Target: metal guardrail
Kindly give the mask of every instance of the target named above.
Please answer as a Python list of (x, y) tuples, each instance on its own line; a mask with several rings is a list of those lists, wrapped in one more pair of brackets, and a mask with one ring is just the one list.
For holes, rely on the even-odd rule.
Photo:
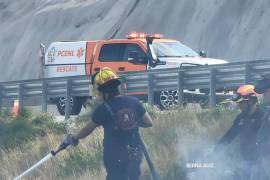
[[(256, 80), (260, 78), (260, 75), (270, 73), (270, 60), (260, 60), (262, 61), (239, 62), (235, 63), (231, 63), (219, 65), (192, 67), (184, 69), (166, 69), (154, 70), (143, 72), (135, 72), (123, 73), (124, 78), (127, 83), (127, 92), (136, 92), (141, 91), (148, 92), (150, 97), (150, 101), (153, 102), (153, 91), (170, 90), (179, 90), (180, 94), (183, 92), (183, 89), (210, 89), (210, 96), (210, 100), (214, 101), (214, 95), (215, 89), (219, 89), (223, 88), (230, 89), (236, 89), (238, 86), (249, 83), (254, 84)], [(181, 99), (183, 97), (178, 97)]]
[(0, 82), (0, 112), (3, 106), (7, 106), (8, 103), (4, 104), (4, 100), (10, 100), (19, 99), (19, 112), (25, 105), (25, 99), (33, 97), (41, 97), (42, 112), (47, 112), (48, 98), (61, 97), (67, 97), (66, 107), (65, 112), (66, 110), (66, 118), (69, 118), (70, 114), (70, 96), (89, 96), (89, 85), (91, 81), (89, 76), (77, 76), (75, 77), (68, 77), (54, 78), (38, 79), (18, 81), (6, 82)]
[[(120, 75), (125, 85), (121, 87), (124, 94), (139, 93), (143, 92), (148, 95), (148, 102), (152, 104), (154, 103), (154, 93), (163, 90), (178, 90), (179, 94), (178, 98), (180, 105), (184, 100), (184, 89), (209, 89), (209, 103), (210, 107), (214, 107), (216, 104), (216, 90), (221, 88), (230, 89), (235, 89), (240, 85), (247, 83), (251, 83), (254, 84), (256, 80), (260, 78), (260, 75), (270, 73), (270, 60), (261, 60), (257, 61), (240, 62), (217, 65), (191, 67), (187, 67), (182, 69), (177, 68), (169, 69), (158, 69), (145, 71), (121, 73)], [(20, 108), (24, 107), (24, 102), (25, 98), (34, 97), (41, 97), (42, 101), (42, 109), (45, 113), (47, 109), (48, 98), (57, 97), (66, 97), (66, 118), (69, 118), (70, 112), (70, 96), (89, 96), (89, 92), (90, 76), (75, 76), (73, 77), (49, 78), (7, 82), (0, 82), (0, 111), (4, 105), (3, 103), (5, 99), (18, 99)]]

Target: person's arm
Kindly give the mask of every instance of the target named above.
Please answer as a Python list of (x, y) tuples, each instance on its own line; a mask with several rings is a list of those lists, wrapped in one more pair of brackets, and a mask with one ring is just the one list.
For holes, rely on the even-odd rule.
[(152, 127), (153, 126), (153, 122), (151, 117), (150, 116), (148, 112), (145, 112), (145, 113), (142, 118), (143, 119), (139, 122), (139, 126), (142, 127)]
[(239, 133), (240, 127), (239, 125), (240, 119), (238, 116), (235, 120), (233, 125), (232, 126), (227, 132), (218, 142), (215, 149), (219, 149), (221, 146), (229, 144)]
[(99, 125), (97, 124), (91, 120), (86, 124), (86, 126), (81, 129), (78, 133), (74, 135), (74, 138), (78, 140), (84, 138), (93, 132), (93, 130)]

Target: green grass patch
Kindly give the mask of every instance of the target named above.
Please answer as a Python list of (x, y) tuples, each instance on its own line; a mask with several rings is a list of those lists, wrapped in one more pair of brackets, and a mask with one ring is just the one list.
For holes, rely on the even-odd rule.
[(63, 133), (65, 130), (64, 124), (55, 122), (53, 116), (46, 114), (42, 114), (36, 115), (30, 110), (23, 110), (21, 114), (15, 117), (9, 110), (5, 110), (0, 116), (0, 148), (10, 148), (17, 147), (30, 141), (41, 136), (46, 136), (47, 133)]
[(95, 151), (90, 151), (86, 149), (82, 149), (76, 148), (72, 149), (64, 158), (64, 163), (60, 166), (58, 174), (62, 176), (68, 176), (74, 174), (82, 173), (86, 171), (87, 170), (93, 172), (99, 172), (101, 168), (102, 164), (102, 149), (100, 146), (100, 148), (93, 150)]
[[(172, 111), (160, 111), (154, 106), (146, 105), (145, 106), (150, 115), (153, 117), (154, 125), (152, 128), (140, 128), (143, 139), (160, 176), (161, 180), (177, 180), (185, 179), (188, 173), (185, 167), (185, 162), (194, 157), (199, 156), (203, 148), (208, 145), (203, 142), (215, 143), (225, 132), (230, 126), (234, 118), (238, 112), (237, 110), (232, 111), (222, 107), (218, 107), (213, 109), (204, 109), (200, 110), (186, 109), (178, 107)], [(11, 174), (16, 174), (26, 168), (20, 164), (25, 164), (23, 157), (27, 157), (25, 149), (28, 149), (28, 153), (31, 152), (32, 159), (30, 163), (36, 162), (48, 152), (48, 149), (57, 147), (63, 138), (66, 132), (64, 123), (56, 123), (52, 116), (45, 114), (34, 115), (31, 111), (26, 111), (17, 117), (13, 117), (11, 112), (7, 110), (2, 112), (0, 119), (0, 154), (1, 160), (6, 166), (0, 169), (0, 174), (3, 174), (3, 179), (8, 179)], [(75, 177), (79, 179), (89, 179), (89, 177), (96, 177), (96, 179), (106, 179), (102, 168), (103, 164), (102, 155), (102, 148), (103, 130), (97, 129), (88, 137), (80, 142), (79, 147), (72, 147), (67, 150), (60, 153), (49, 165), (40, 167), (39, 171), (33, 174), (33, 179), (37, 178), (44, 179), (74, 179)], [(89, 121), (90, 112), (76, 119), (74, 128), (78, 130), (82, 127)], [(145, 161), (142, 165), (142, 180), (151, 180), (151, 175)], [(13, 149), (13, 148), (22, 146), (22, 148)]]

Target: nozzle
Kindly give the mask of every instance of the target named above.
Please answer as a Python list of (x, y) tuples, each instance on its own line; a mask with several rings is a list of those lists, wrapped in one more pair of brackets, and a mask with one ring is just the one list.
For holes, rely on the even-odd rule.
[(54, 156), (59, 152), (65, 149), (69, 146), (69, 144), (65, 142), (63, 142), (63, 144), (62, 142), (56, 151), (53, 151), (52, 149), (51, 154)]

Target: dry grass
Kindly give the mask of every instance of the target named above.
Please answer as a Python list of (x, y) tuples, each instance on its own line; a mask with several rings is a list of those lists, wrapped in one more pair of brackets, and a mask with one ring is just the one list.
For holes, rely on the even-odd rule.
[[(183, 109), (179, 108), (168, 112), (161, 112), (152, 107), (146, 107), (154, 119), (154, 127), (147, 129), (141, 129), (141, 133), (156, 167), (161, 179), (168, 180), (185, 179), (188, 172), (185, 164), (193, 158), (201, 155), (214, 144), (225, 131), (229, 128), (236, 113), (220, 108), (212, 110), (205, 110)], [(54, 158), (44, 164), (29, 175), (24, 178), (26, 179), (75, 179), (79, 180), (90, 179), (105, 179), (106, 173), (102, 165), (102, 140), (103, 136), (102, 128), (99, 128), (90, 136), (82, 141), (78, 147), (73, 147), (60, 153)], [(47, 154), (53, 149), (55, 149), (64, 137), (64, 133), (55, 133), (55, 131), (47, 131), (50, 133), (38, 135), (30, 141), (27, 141), (19, 146), (10, 148), (0, 147), (0, 160), (1, 164), (0, 173), (0, 179), (11, 179), (21, 173), (39, 160)], [(145, 160), (141, 165), (142, 173), (142, 180), (152, 179)], [(80, 117), (78, 126), (81, 127), (88, 115)]]

